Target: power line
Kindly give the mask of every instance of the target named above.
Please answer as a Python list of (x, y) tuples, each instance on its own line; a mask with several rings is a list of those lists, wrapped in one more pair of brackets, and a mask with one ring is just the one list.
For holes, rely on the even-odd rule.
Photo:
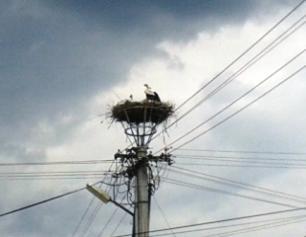
[(22, 179), (27, 180), (31, 179), (31, 180), (35, 179), (40, 180), (38, 179), (51, 178), (70, 178), (74, 179), (76, 178), (78, 179), (84, 177), (93, 177), (91, 178), (97, 177), (101, 177), (107, 175), (111, 175), (111, 173), (109, 172), (95, 172), (89, 171), (87, 172), (39, 172), (9, 173), (4, 173), (0, 174), (0, 180), (15, 180)]
[[(113, 212), (112, 214), (105, 224), (99, 232), (100, 233), (96, 236), (100, 237), (103, 237), (103, 234), (105, 230), (112, 220), (116, 214), (119, 209), (117, 207)], [(124, 195), (121, 200), (121, 202), (125, 199), (126, 195)]]
[[(290, 16), (299, 8), (303, 5), (304, 1), (305, 0), (302, 0), (285, 15), (280, 19), (270, 28), (247, 48), (237, 57), (232, 61), (224, 68), (212, 78), (202, 86), (190, 96), (181, 103), (175, 110), (176, 111), (178, 110), (186, 104), (194, 97), (197, 95), (214, 81), (218, 78), (226, 71), (230, 68), (238, 61), (250, 51), (275, 29), (284, 21)], [(152, 140), (156, 138), (158, 136), (162, 134), (162, 132), (160, 132), (152, 138)], [(169, 124), (166, 129), (173, 125), (176, 122)], [(133, 143), (131, 143), (132, 147)], [(129, 148), (130, 146), (126, 147)], [(294, 23), (293, 26), (295, 25)]]
[[(84, 226), (86, 226), (82, 236), (87, 236), (88, 234), (88, 232), (92, 226), (94, 222), (97, 217), (98, 214), (102, 207), (103, 206), (99, 203), (98, 202), (92, 213), (89, 217), (86, 225)], [(116, 183), (115, 185), (116, 179), (112, 184), (108, 184), (109, 186), (109, 190), (108, 188), (107, 192), (110, 192), (112, 187), (119, 186), (123, 185), (121, 184), (117, 185)], [(122, 200), (123, 200), (125, 196), (124, 195), (122, 199), (121, 201), (122, 203)], [(108, 168), (111, 169), (111, 168), (112, 167)]]
[[(234, 167), (237, 163), (239, 165), (243, 165), (245, 164), (251, 166), (266, 167), (272, 167), (270, 168), (277, 167), (290, 168), (305, 169), (306, 167), (306, 165), (304, 164), (283, 163), (270, 163), (264, 162), (248, 161), (230, 160), (221, 160), (213, 159), (209, 159), (206, 161), (222, 162), (220, 163), (216, 163), (219, 164), (224, 163), (228, 165), (233, 165)], [(203, 166), (211, 164), (212, 163), (193, 162), (195, 163), (189, 162), (179, 162), (176, 164), (183, 165), (198, 165)]]
[(72, 234), (72, 237), (74, 237), (78, 231), (81, 225), (86, 217), (86, 216), (89, 211), (89, 210), (95, 199), (95, 197), (92, 197), (90, 200), (90, 201), (86, 208), (84, 213), (82, 215)]
[(122, 224), (128, 213), (126, 212), (125, 212), (122, 217), (119, 221), (112, 233), (111, 232), (110, 236), (113, 236), (117, 231)]
[[(92, 206), (95, 199), (95, 197), (92, 197), (87, 206), (85, 210), (85, 211), (81, 217), (74, 230), (72, 234), (72, 237), (74, 237), (78, 231), (83, 222), (86, 217), (87, 213), (88, 213), (91, 206)], [(111, 170), (115, 162), (114, 159), (113, 161), (110, 166), (109, 165), (108, 171), (112, 171)], [(106, 176), (105, 176), (102, 181), (100, 185), (101, 188), (103, 182), (105, 182)]]
[(116, 214), (119, 209), (117, 208), (115, 209), (114, 210), (109, 218), (103, 226), (98, 233), (97, 237), (103, 237), (103, 234), (106, 229)]
[(224, 167), (241, 168), (260, 168), (277, 169), (306, 169), (306, 167), (296, 166), (284, 166), (277, 165), (279, 166), (267, 165), (254, 165), (250, 164), (246, 165), (241, 164), (227, 164), (203, 163), (177, 163), (180, 165), (197, 166), (202, 166), (219, 167)]
[(83, 231), (81, 236), (85, 237), (92, 226), (99, 212), (102, 207), (102, 206), (101, 202), (97, 201), (96, 204), (96, 205), (93, 210), (91, 214), (88, 218), (87, 223), (85, 225), (85, 229)]
[(111, 171), (105, 170), (97, 171), (99, 170), (78, 170), (72, 171), (69, 170), (65, 171), (46, 171), (28, 172), (0, 172), (0, 176), (11, 175), (39, 175), (56, 174), (107, 174), (111, 173)]
[[(87, 236), (88, 232), (92, 226), (98, 214), (102, 207), (102, 205), (100, 201), (98, 201), (95, 206), (92, 213), (91, 214), (88, 218), (87, 223), (85, 225), (85, 229), (83, 231), (82, 235), (83, 237)], [(111, 185), (107, 191), (108, 193), (111, 189)]]
[[(191, 129), (186, 133), (177, 138), (168, 145), (169, 146), (170, 146), (179, 141), (185, 137), (201, 127), (206, 124), (210, 121), (215, 118), (222, 113), (231, 107), (238, 102), (251, 93), (256, 89), (269, 80), (274, 76), (299, 57), (305, 52), (305, 49), (296, 54), (296, 55), (274, 71), (258, 83), (253, 87), (246, 92), (244, 93), (240, 96), (224, 107), (216, 113), (204, 121), (200, 123), (196, 126)], [(175, 151), (177, 149), (176, 147)]]
[(224, 160), (222, 159), (229, 160), (239, 160), (254, 161), (252, 160), (261, 161), (290, 161), (305, 162), (306, 160), (306, 159), (299, 158), (295, 159), (290, 157), (291, 158), (283, 158), (277, 157), (279, 158), (263, 157), (252, 157), (246, 156), (248, 157), (242, 156), (230, 156), (210, 155), (201, 155), (193, 154), (195, 155), (189, 154), (178, 154), (174, 156), (177, 159), (182, 159), (201, 160), (211, 159), (218, 160)]
[[(171, 228), (171, 226), (167, 218), (166, 217), (165, 213), (164, 212), (157, 201), (158, 200), (154, 197), (156, 196), (153, 196), (153, 199), (162, 216), (165, 221), (165, 224), (166, 222), (168, 228)], [(173, 230), (169, 230), (171, 231), (171, 235), (175, 237), (176, 237), (176, 235), (174, 231)]]
[[(267, 95), (268, 94), (293, 77), (306, 68), (303, 66), (297, 70), (281, 81), (265, 92), (264, 93), (245, 105), (241, 108), (239, 109), (235, 112), (226, 117), (208, 129), (202, 132), (196, 136), (187, 141), (175, 148), (171, 150), (171, 152), (175, 151), (180, 148), (190, 143), (208, 132), (224, 123), (225, 122), (238, 114), (243, 111), (250, 106)], [(229, 106), (227, 106), (222, 109), (225, 109)], [(306, 50), (301, 51), (304, 53), (305, 51)], [(218, 114), (221, 113), (219, 110)], [(179, 139), (180, 139), (183, 137), (181, 136)], [(216, 115), (215, 113), (214, 118)], [(208, 121), (207, 119), (205, 122)], [(177, 138), (175, 141), (178, 140)], [(174, 142), (170, 143), (173, 144)]]
[(249, 184), (243, 182), (230, 179), (214, 175), (209, 174), (202, 172), (194, 170), (187, 169), (180, 167), (174, 167), (174, 168), (188, 171), (192, 173), (196, 173), (201, 175), (218, 179), (224, 180), (228, 182), (244, 186), (248, 186), (253, 188), (256, 189), (270, 192), (275, 193), (289, 197), (305, 202), (306, 200), (306, 198), (304, 197), (291, 194), (284, 192), (278, 191), (255, 185)]
[[(221, 162), (236, 163), (249, 164), (272, 165), (280, 165), (291, 166), (306, 167), (306, 165), (305, 161), (301, 161), (296, 163), (294, 163), (290, 160), (283, 160), (277, 161), (276, 159), (268, 161), (266, 160), (245, 159), (237, 158), (225, 158), (209, 157), (205, 157), (181, 156), (176, 157), (179, 159), (193, 159), (197, 161), (197, 162), (206, 161), (214, 161)], [(283, 162), (286, 161), (288, 162)]]
[[(195, 229), (188, 230), (176, 231), (175, 234), (183, 234), (197, 232), (203, 231), (214, 230), (229, 228), (237, 227), (242, 226), (248, 226), (254, 224), (262, 223), (273, 224), (277, 224), (281, 222), (284, 223), (291, 220), (293, 221), (303, 219), (306, 217), (306, 215), (300, 215), (296, 216), (286, 217), (280, 218), (276, 218), (265, 220), (254, 221), (241, 223), (235, 224), (223, 225), (212, 227), (210, 227)], [(166, 236), (171, 235), (168, 233), (160, 233), (162, 234), (157, 234), (149, 235), (152, 237), (162, 236)]]
[[(184, 225), (177, 226), (169, 228), (165, 228), (157, 229), (146, 232), (137, 233), (135, 234), (155, 233), (164, 231), (181, 229), (193, 227), (200, 226), (215, 224), (223, 223), (228, 222), (234, 221), (243, 220), (261, 217), (274, 215), (283, 214), (300, 211), (305, 211), (306, 209), (306, 207), (301, 207), (297, 208), (287, 209), (284, 210), (268, 212), (256, 214), (230, 218), (217, 220), (204, 222), (194, 224)], [(125, 235), (121, 235), (113, 236), (114, 237), (128, 237), (131, 235), (129, 234), (123, 234)]]
[(199, 151), (208, 152), (225, 153), (238, 153), (255, 154), (263, 154), (280, 155), (306, 155), (306, 152), (287, 152), (281, 151), (283, 152), (273, 151), (256, 151), (238, 150), (228, 150), (210, 149), (203, 149), (185, 148), (176, 149), (179, 151)]
[[(99, 212), (102, 207), (102, 206), (101, 202), (97, 200), (95, 207), (94, 207), (92, 212), (90, 216), (89, 216), (84, 229), (81, 236), (83, 236), (83, 237), (87, 236), (88, 232), (92, 226)], [(111, 185), (107, 191), (108, 193), (111, 189)], [(94, 196), (93, 198), (95, 198)]]
[[(21, 211), (37, 206), (54, 200), (59, 199), (66, 196), (82, 191), (86, 189), (86, 187), (81, 188), (77, 189), (58, 195), (54, 196), (50, 198), (27, 205), (10, 211), (5, 212), (0, 214), (0, 217), (3, 217), (17, 212)], [(93, 184), (92, 185), (98, 184), (100, 181)]]
[(183, 106), (187, 103), (194, 97), (198, 94), (204, 89), (221, 75), (228, 69), (233, 65), (241, 58), (245, 55), (252, 49), (268, 35), (276, 28), (286, 19), (291, 15), (300, 7), (301, 7), (305, 0), (302, 0), (291, 10), (283, 17), (278, 21), (267, 31), (252, 44), (241, 54), (236, 58), (229, 64), (220, 72), (204, 85), (199, 89), (195, 92), (183, 102), (178, 106), (176, 110), (177, 110)]
[(162, 178), (163, 182), (164, 182), (180, 186), (194, 189), (204, 191), (204, 190), (207, 191), (218, 193), (220, 193), (228, 195), (242, 198), (256, 201), (263, 202), (270, 204), (287, 207), (296, 207), (296, 206), (289, 204), (279, 202), (261, 198), (251, 196), (232, 192), (221, 189), (214, 188), (202, 185), (190, 183), (190, 182), (183, 181), (169, 178)]
[(285, 225), (297, 223), (306, 221), (305, 218), (298, 218), (302, 220), (281, 221), (274, 223), (270, 223), (256, 226), (252, 227), (244, 228), (232, 231), (220, 233), (215, 234), (211, 234), (203, 236), (201, 237), (221, 237), (232, 236), (238, 234), (251, 232), (261, 230), (272, 228), (280, 226), (285, 226)]
[[(83, 236), (85, 236), (87, 235), (89, 230), (93, 224), (102, 206), (98, 203), (96, 207), (94, 209), (92, 214), (89, 218), (86, 226), (85, 231), (83, 231)], [(123, 184), (117, 184), (117, 179), (115, 179), (113, 183), (107, 185), (109, 185), (110, 186), (108, 192), (110, 191), (112, 187), (120, 186)], [(106, 224), (104, 229), (101, 230), (103, 233), (108, 224)], [(110, 171), (112, 167), (112, 165), (116, 164), (116, 165), (118, 164), (114, 162), (109, 169)], [(126, 196), (125, 194), (122, 198), (122, 200), (120, 201), (121, 203)], [(117, 172), (117, 165), (115, 169)], [(117, 210), (116, 208), (115, 213)]]
[(91, 164), (110, 163), (114, 161), (112, 160), (81, 160), (77, 161), (63, 161), (45, 162), (26, 162), (8, 163), (0, 163), (0, 166), (40, 166), (59, 165), (76, 165)]
[[(179, 121), (190, 114), (191, 112), (192, 111), (198, 107), (204, 102), (216, 94), (222, 89), (229, 84), (235, 79), (252, 66), (256, 63), (263, 57), (270, 52), (277, 46), (285, 40), (299, 29), (304, 25), (305, 25), (305, 21), (298, 25), (301, 21), (305, 19), (305, 15), (304, 15), (300, 18), (277, 37), (263, 49), (242, 66), (235, 72), (219, 85), (189, 109), (167, 126), (160, 132), (154, 136), (152, 140), (156, 138), (158, 136), (163, 132), (171, 127)], [(292, 30), (291, 32), (289, 31)]]
[(29, 181), (50, 181), (69, 180), (95, 180), (103, 178), (104, 175), (92, 175), (84, 176), (86, 175), (81, 175), (79, 176), (72, 176), (74, 177), (66, 176), (60, 176), (42, 177), (16, 177), (10, 178), (0, 179), (0, 181), (20, 181), (24, 182)]
[(212, 175), (202, 172), (194, 170), (187, 169), (180, 167), (173, 167), (172, 165), (171, 169), (175, 169), (180, 170), (182, 171), (178, 172), (180, 174), (186, 175), (190, 177), (194, 177), (200, 179), (219, 183), (232, 186), (238, 187), (268, 195), (271, 195), (276, 197), (285, 199), (306, 204), (306, 198), (274, 190), (259, 186), (253, 185), (246, 183), (214, 175)]

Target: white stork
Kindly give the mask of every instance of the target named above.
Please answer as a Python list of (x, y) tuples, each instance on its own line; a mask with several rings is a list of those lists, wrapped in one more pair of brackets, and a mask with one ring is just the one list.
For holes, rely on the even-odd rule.
[(147, 85), (149, 84), (144, 84), (144, 85), (146, 88), (144, 92), (145, 92), (146, 98), (148, 101), (152, 101), (161, 102), (159, 95), (155, 92), (151, 90), (151, 88)]

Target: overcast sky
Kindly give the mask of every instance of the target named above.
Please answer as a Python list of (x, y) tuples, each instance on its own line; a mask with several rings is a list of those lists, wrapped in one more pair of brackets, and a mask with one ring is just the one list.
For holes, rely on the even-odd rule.
[[(126, 147), (128, 143), (120, 126), (112, 123), (104, 116), (116, 102), (128, 98), (131, 93), (136, 101), (144, 99), (143, 84), (147, 83), (160, 94), (161, 99), (179, 105), (237, 57), (282, 17), (298, 4), (299, 0), (230, 0), (140, 1), (108, 0), (94, 1), (0, 0), (0, 163), (77, 160), (112, 159), (117, 149)], [(305, 69), (276, 90), (227, 122), (184, 147), (202, 149), (306, 152), (306, 112), (305, 108), (306, 94)], [(171, 226), (182, 225), (283, 209), (287, 207), (206, 191), (199, 191), (162, 183), (155, 196)], [(296, 31), (219, 93), (208, 100), (152, 143), (152, 150), (158, 150), (206, 119), (248, 90), (286, 62), (305, 49), (305, 25), (301, 25)], [(13, 237), (60, 236), (71, 236), (92, 197), (86, 191), (28, 210), (11, 215), (0, 219), (0, 235)], [(191, 161), (176, 158), (176, 165), (305, 197), (306, 174), (304, 169), (272, 168), (213, 167), (201, 165), (190, 166), (178, 164)], [(96, 180), (57, 180), (11, 181), (1, 178), (0, 213), (85, 185)], [(213, 83), (177, 112), (177, 118), (200, 100), (253, 56), (305, 14), (305, 3), (262, 42)], [(208, 123), (182, 140), (174, 144), (174, 148), (202, 132), (238, 109), (305, 65), (305, 53), (265, 84), (259, 88), (221, 117)], [(293, 225), (246, 234), (240, 236), (304, 236), (306, 232), (305, 222)], [(0, 172), (74, 170), (105, 170), (107, 165), (81, 167), (0, 167)], [(181, 175), (168, 171), (166, 175), (193, 183), (256, 197), (262, 196), (237, 188), (231, 188)], [(111, 205), (103, 205), (86, 236), (96, 236), (116, 208)], [(163, 228), (167, 227), (157, 204), (152, 202), (152, 228)], [(127, 217), (115, 234), (128, 233), (131, 227), (131, 220)], [(175, 155), (221, 155), (216, 153), (211, 153), (177, 150)], [(104, 236), (109, 236), (122, 216), (119, 210)], [(83, 236), (88, 216), (75, 236)], [(218, 232), (212, 231), (182, 236), (204, 236)], [(302, 205), (291, 201), (273, 200), (297, 206)], [(306, 159), (306, 155), (288, 156), (292, 159)], [(289, 157), (276, 155), (268, 157), (284, 159)]]

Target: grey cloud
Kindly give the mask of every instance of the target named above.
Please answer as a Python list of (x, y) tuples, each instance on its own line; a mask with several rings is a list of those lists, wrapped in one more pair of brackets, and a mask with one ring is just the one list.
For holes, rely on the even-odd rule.
[(177, 40), (188, 39), (200, 30), (214, 31), (221, 24), (234, 22), (240, 24), (255, 11), (257, 4), (252, 1), (193, 1), (189, 3), (168, 1), (137, 1), (132, 3), (125, 1), (103, 1), (99, 2), (63, 1), (15, 1), (2, 9), (1, 20), (5, 27), (1, 28), (0, 34), (1, 40), (0, 44), (1, 50), (0, 62), (1, 72), (0, 78), (1, 82), (1, 123), (16, 123), (20, 119), (29, 120), (46, 116), (53, 118), (62, 110), (73, 110), (89, 97), (101, 90), (105, 90), (125, 78), (130, 66), (138, 59), (154, 51), (154, 45), (162, 39), (172, 38)]
[[(122, 0), (117, 1), (100, 1), (91, 3), (80, 1), (54, 1), (49, 4), (55, 8), (59, 7), (73, 13), (76, 16), (80, 16), (89, 27), (93, 26), (99, 28), (99, 27), (106, 28), (119, 34), (134, 33), (141, 33), (143, 38), (148, 35), (155, 38), (174, 37), (189, 38), (202, 27), (208, 27), (207, 30), (211, 30), (211, 28), (220, 24), (242, 23), (248, 17), (263, 6), (276, 9), (276, 1), (251, 1), (235, 0), (231, 1), (219, 0), (209, 0), (203, 1), (199, 0), (185, 1), (175, 1), (171, 0), (163, 1), (135, 1), (131, 2)], [(285, 0), (277, 3), (278, 4), (288, 4), (289, 1)]]
[[(242, 24), (245, 20), (260, 14), (257, 10), (261, 10), (265, 7), (277, 11), (282, 5), (287, 5), (289, 1), (241, 1), (132, 1), (72, 1), (36, 1), (1, 1), (0, 6), (0, 77), (0, 153), (2, 157), (27, 161), (38, 158), (45, 159), (44, 147), (50, 142), (62, 143), (76, 124), (68, 126), (58, 124), (57, 119), (64, 114), (73, 114), (84, 118), (86, 111), (83, 104), (92, 96), (101, 91), (109, 89), (117, 83), (124, 81), (131, 66), (143, 57), (158, 53), (154, 47), (159, 41), (168, 39), (179, 41), (185, 41), (194, 37), (200, 31), (214, 32), (225, 24)], [(16, 216), (4, 232), (7, 236), (65, 236), (78, 220), (73, 219), (77, 214), (71, 210), (80, 212), (81, 207), (85, 207), (82, 195), (49, 205), (43, 209), (38, 209)], [(50, 137), (39, 129), (35, 130), (37, 121), (45, 120), (53, 126), (56, 134)], [(230, 142), (238, 147), (242, 145), (241, 141), (246, 141), (245, 134), (241, 133), (240, 137)], [(169, 67), (181, 68), (184, 66), (174, 58)], [(214, 142), (226, 145), (223, 133), (217, 136), (223, 139)], [(212, 197), (207, 203), (212, 208), (217, 206)], [(36, 144), (34, 150), (28, 151), (28, 144)], [(23, 183), (13, 187), (24, 190)], [(9, 183), (2, 189), (9, 193)], [(21, 197), (11, 196), (15, 200)], [(236, 133), (229, 130), (228, 134)], [(4, 209), (3, 203), (0, 210)], [(244, 148), (248, 145), (243, 143)], [(51, 221), (57, 219), (62, 221)]]

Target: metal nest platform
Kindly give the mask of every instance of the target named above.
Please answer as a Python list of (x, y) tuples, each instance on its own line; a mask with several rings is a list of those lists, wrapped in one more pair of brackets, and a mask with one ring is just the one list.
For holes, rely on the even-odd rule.
[(174, 107), (172, 104), (163, 102), (158, 102), (143, 100), (145, 101), (133, 101), (128, 100), (121, 102), (112, 107), (111, 112), (111, 116), (115, 121), (119, 122), (134, 123), (132, 124), (148, 123), (159, 124), (167, 120), (174, 112)]
[(151, 142), (152, 136), (156, 133), (158, 125), (164, 122), (166, 122), (169, 117), (174, 114), (174, 106), (169, 103), (145, 100), (141, 101), (136, 101), (126, 100), (119, 103), (112, 107), (110, 117), (115, 121), (121, 123), (128, 138), (132, 144), (134, 143), (138, 146), (146, 146)]

